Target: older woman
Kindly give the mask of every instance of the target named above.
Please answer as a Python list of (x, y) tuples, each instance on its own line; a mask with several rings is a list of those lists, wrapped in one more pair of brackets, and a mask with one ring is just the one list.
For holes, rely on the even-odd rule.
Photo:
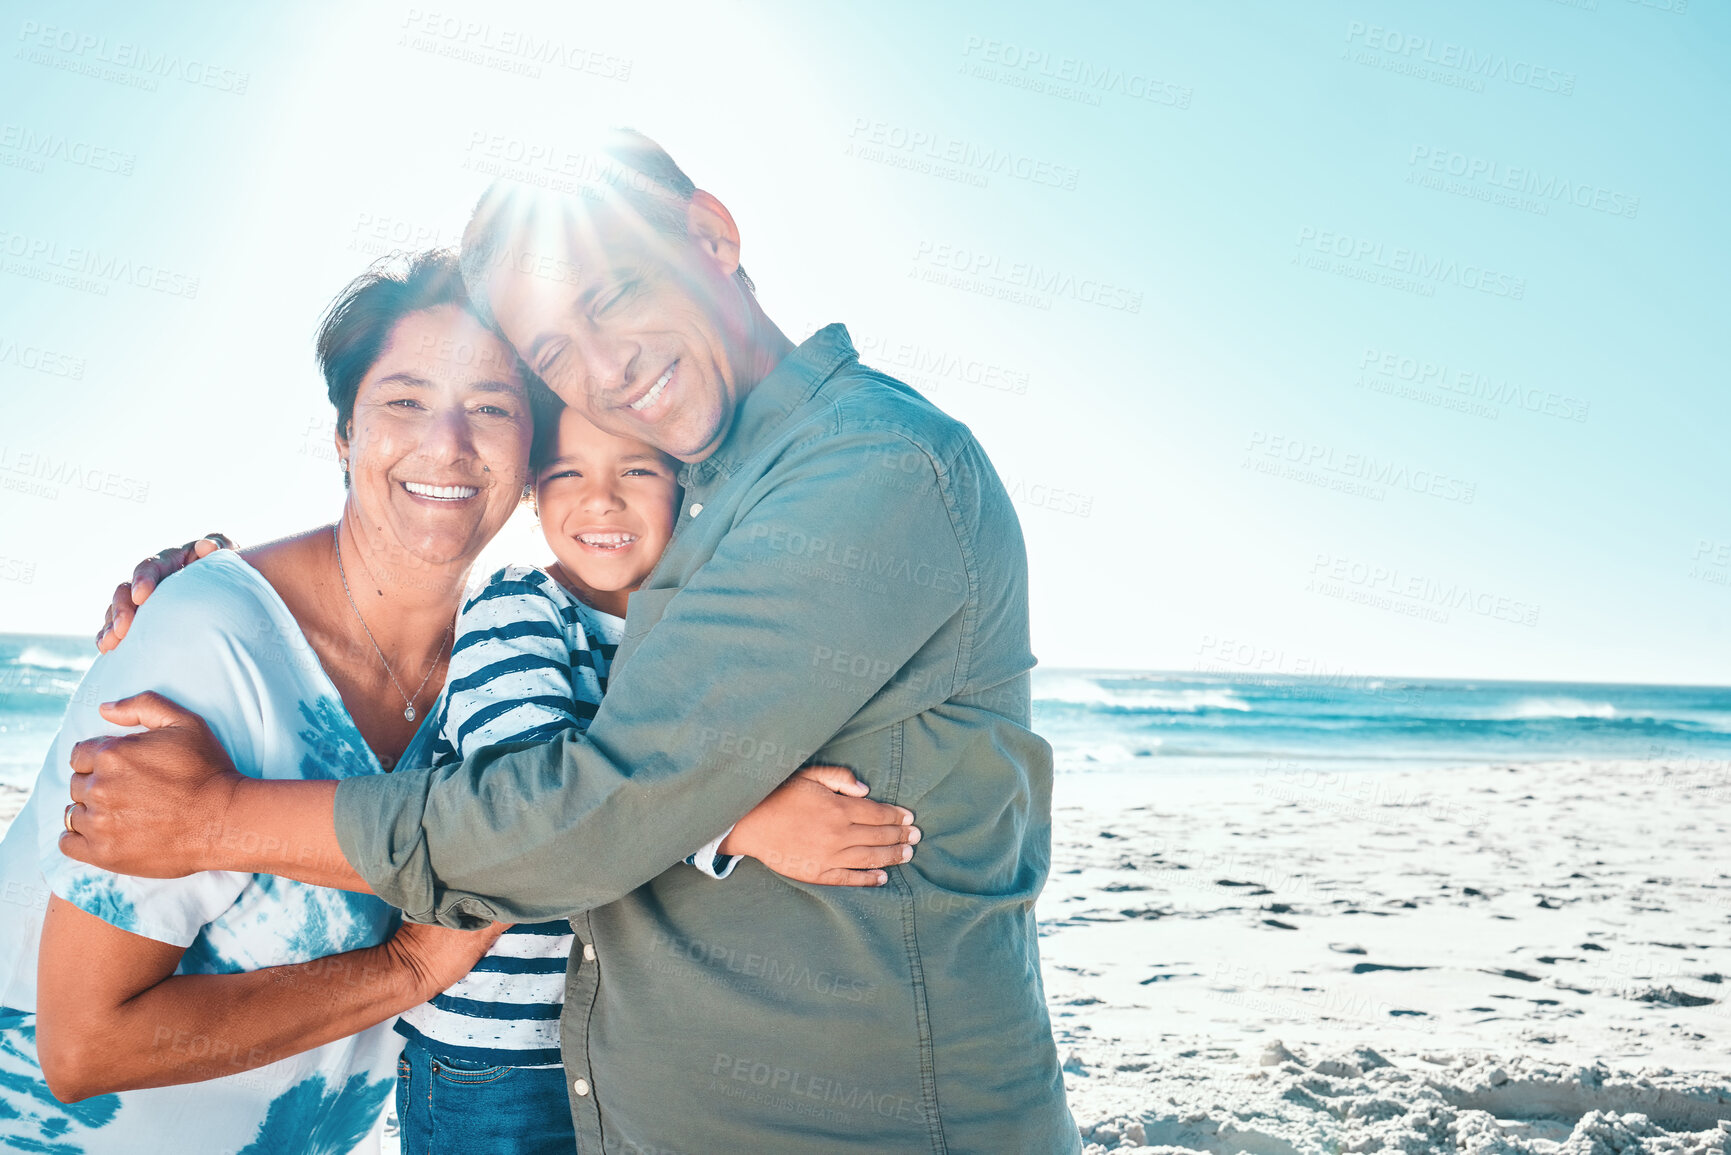
[[(451, 986), (485, 954), (501, 928), (469, 933), (407, 923), (373, 895), (321, 888), (266, 875), (210, 872), (173, 880), (115, 875), (63, 857), (57, 839), (76, 822), (76, 805), (63, 808), (73, 744), (138, 720), (99, 714), (99, 704), (149, 689), (199, 713), (246, 773), (270, 779), (339, 779), (427, 761), (460, 598), (471, 564), (524, 497), (538, 390), (512, 352), (469, 312), (454, 259), (434, 252), (413, 258), (404, 271), (360, 277), (328, 310), (317, 349), (337, 418), (336, 445), (348, 492), (339, 521), (241, 554), (225, 549), (167, 581), (133, 622), (127, 644), (98, 658), (75, 696), (32, 796), (0, 848), (0, 990), (0, 1146), (46, 1152), (349, 1152), (373, 1125), (396, 1075), (399, 1044), (388, 1020)], [(224, 830), (221, 837), (258, 842), (257, 831)]]
[(353, 283), (326, 315), (317, 347), (337, 416), (337, 450), (349, 487), (340, 521), (242, 554), (228, 550), (168, 582), (137, 620), (128, 646), (98, 659), (74, 698), (32, 797), (0, 845), (0, 876), (9, 892), (31, 896), (0, 911), (0, 1145), (49, 1152), (348, 1151), (370, 1130), (394, 1078), (398, 1046), (387, 1020), (463, 975), (497, 935), (403, 924), (379, 898), (246, 874), (210, 873), (170, 881), (121, 877), (65, 859), (56, 849), (71, 745), (95, 734), (120, 732), (98, 716), (97, 703), (148, 688), (200, 710), (252, 774), (272, 778), (339, 778), (388, 770), (430, 738), (423, 724), (442, 687), (452, 624), (470, 564), (521, 501), (533, 427), (529, 386), (513, 355), (470, 314), (451, 258), (426, 253), (399, 273), (374, 272)]

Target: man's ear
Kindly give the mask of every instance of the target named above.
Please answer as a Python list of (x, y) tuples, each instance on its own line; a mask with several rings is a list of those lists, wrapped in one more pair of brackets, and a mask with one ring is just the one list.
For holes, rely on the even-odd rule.
[(724, 205), (710, 193), (700, 189), (693, 192), (687, 211), (689, 237), (703, 253), (717, 262), (725, 276), (732, 277), (740, 265), (740, 239), (737, 225)]

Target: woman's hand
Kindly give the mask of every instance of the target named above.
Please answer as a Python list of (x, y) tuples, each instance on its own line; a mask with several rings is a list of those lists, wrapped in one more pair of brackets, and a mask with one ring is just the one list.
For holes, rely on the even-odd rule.
[(385, 950), (394, 963), (410, 974), (426, 993), (427, 1000), (446, 990), (471, 971), (510, 924), (494, 922), (489, 927), (473, 931), (458, 930), (442, 926), (404, 922), (393, 937), (384, 944)]
[(720, 847), (721, 853), (753, 856), (776, 872), (797, 881), (828, 885), (881, 886), (889, 880), (883, 868), (908, 862), (921, 835), (910, 810), (865, 799), (869, 788), (844, 767), (813, 766), (799, 770), (739, 822)]
[(161, 581), (191, 563), (221, 548), (234, 548), (224, 534), (210, 534), (180, 547), (170, 547), (139, 563), (135, 568), (131, 581), (118, 586), (106, 611), (104, 625), (97, 633), (96, 644), (99, 652), (106, 653), (114, 649), (126, 635), (138, 606), (142, 605)]

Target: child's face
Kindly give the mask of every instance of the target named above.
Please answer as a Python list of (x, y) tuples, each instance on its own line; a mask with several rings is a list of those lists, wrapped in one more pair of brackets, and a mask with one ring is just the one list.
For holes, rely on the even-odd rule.
[(587, 591), (600, 595), (596, 607), (622, 616), (625, 595), (640, 585), (658, 561), (671, 536), (677, 514), (678, 488), (675, 461), (647, 443), (602, 431), (569, 406), (560, 415), (554, 457), (539, 473), (536, 491), (537, 507), (544, 535), (565, 572)]

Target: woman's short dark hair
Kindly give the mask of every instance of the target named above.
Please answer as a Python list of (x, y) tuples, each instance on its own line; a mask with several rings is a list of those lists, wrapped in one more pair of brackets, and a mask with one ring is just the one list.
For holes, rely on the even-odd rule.
[(468, 297), (455, 254), (447, 250), (429, 250), (411, 254), (394, 254), (379, 261), (352, 282), (329, 304), (319, 323), (315, 345), (317, 361), (326, 382), (328, 397), (337, 412), (339, 434), (350, 437), (353, 413), (359, 387), (383, 351), (397, 323), (414, 313), (452, 304), (469, 310)]
[[(352, 282), (332, 301), (320, 320), (315, 343), (317, 361), (326, 382), (329, 399), (337, 411), (338, 431), (346, 438), (352, 435), (353, 410), (361, 383), (377, 361), (397, 324), (411, 314), (444, 306), (457, 306), (485, 324), (469, 299), (455, 250), (436, 249), (385, 257)], [(538, 441), (545, 426), (550, 437), (555, 433), (560, 402), (512, 351), (509, 366), (525, 382)], [(494, 330), (507, 351), (510, 344)]]

